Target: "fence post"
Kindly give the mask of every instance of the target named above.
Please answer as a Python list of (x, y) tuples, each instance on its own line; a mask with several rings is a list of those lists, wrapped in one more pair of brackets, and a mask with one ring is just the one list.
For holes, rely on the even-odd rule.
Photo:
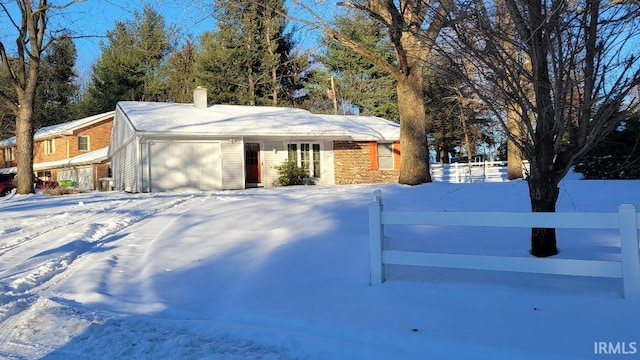
[(381, 221), (381, 215), (383, 208), (381, 197), (382, 193), (380, 189), (373, 192), (374, 198), (374, 202), (369, 205), (369, 228), (370, 262), (370, 285), (378, 285), (384, 282), (384, 265), (382, 261), (382, 255), (384, 240), (384, 228)]
[(630, 204), (623, 204), (619, 206), (619, 218), (621, 245), (622, 265), (624, 296), (627, 299), (640, 299), (640, 262), (638, 236), (638, 229), (636, 207)]

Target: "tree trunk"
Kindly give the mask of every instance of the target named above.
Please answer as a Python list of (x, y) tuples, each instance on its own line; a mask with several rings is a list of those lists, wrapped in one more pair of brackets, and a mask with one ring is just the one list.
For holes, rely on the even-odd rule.
[(27, 194), (34, 193), (33, 174), (33, 129), (32, 122), (33, 102), (26, 101), (19, 109), (16, 120), (16, 137), (17, 167), (16, 186), (18, 194)]
[[(555, 212), (556, 208), (556, 204), (559, 194), (559, 190), (558, 185), (551, 174), (546, 174), (540, 167), (531, 162), (531, 169), (528, 183), (530, 196), (531, 208), (532, 212)], [(537, 257), (548, 257), (558, 254), (556, 239), (556, 232), (554, 228), (532, 228), (531, 237), (531, 254)]]
[[(511, 180), (523, 178), (523, 164), (521, 151), (510, 138), (507, 138), (507, 179)], [(520, 122), (522, 121), (514, 110), (508, 110), (507, 119), (507, 128), (512, 137), (519, 138), (521, 137), (521, 127)]]
[(398, 80), (397, 85), (398, 107), (400, 122), (400, 138), (402, 153), (403, 153), (398, 183), (409, 185), (416, 185), (426, 183), (432, 181), (429, 169), (429, 153), (427, 145), (427, 140), (425, 111), (423, 95), (423, 79), (422, 68), (419, 66), (415, 66), (410, 71), (408, 75)]

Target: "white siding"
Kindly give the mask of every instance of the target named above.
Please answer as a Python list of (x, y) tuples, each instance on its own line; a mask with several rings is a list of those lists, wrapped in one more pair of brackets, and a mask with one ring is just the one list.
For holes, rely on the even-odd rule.
[(222, 188), (226, 190), (245, 189), (244, 164), (244, 144), (241, 140), (234, 142), (222, 142)]
[(135, 130), (131, 125), (126, 116), (118, 107), (115, 114), (110, 140), (108, 155), (112, 162), (112, 172), (114, 180), (114, 189), (132, 192), (138, 192), (143, 189), (138, 189), (140, 169), (138, 162), (138, 147)]
[(137, 144), (136, 141), (129, 141), (126, 145), (121, 147), (111, 156), (112, 166), (112, 173), (114, 180), (114, 189), (129, 192), (138, 192), (143, 190), (138, 188), (138, 179), (140, 172), (140, 168), (138, 164)]
[(282, 164), (287, 158), (287, 151), (283, 141), (265, 141), (261, 156), (262, 162), (262, 179), (263, 186), (268, 187), (273, 186), (278, 177), (278, 173), (276, 167)]
[(333, 150), (333, 141), (324, 141), (320, 143), (321, 147), (321, 178), (317, 182), (318, 185), (334, 185), (335, 183), (334, 163)]
[(59, 181), (66, 180), (71, 180), (74, 184), (74, 188), (81, 190), (87, 191), (94, 190), (93, 176), (93, 167), (85, 167), (83, 168), (58, 170), (58, 177)]
[(125, 144), (136, 136), (135, 130), (130, 123), (127, 117), (120, 108), (117, 108), (115, 114), (110, 137), (109, 150), (109, 155), (113, 155), (122, 148)]

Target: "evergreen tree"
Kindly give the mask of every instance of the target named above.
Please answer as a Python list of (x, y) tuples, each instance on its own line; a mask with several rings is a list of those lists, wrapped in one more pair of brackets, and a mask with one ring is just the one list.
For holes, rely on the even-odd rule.
[[(16, 113), (3, 104), (0, 107), (0, 139), (5, 139), (14, 136), (15, 132)], [(0, 93), (3, 93), (12, 103), (17, 103), (17, 96), (10, 79), (3, 70), (0, 74)], [(13, 59), (8, 61), (12, 63)]]
[(166, 76), (167, 100), (173, 102), (188, 103), (193, 101), (193, 96), (192, 91), (198, 85), (195, 78), (195, 66), (197, 50), (196, 44), (189, 38), (184, 45), (179, 50), (172, 53), (169, 58), (166, 65)]
[(161, 68), (172, 47), (172, 29), (166, 27), (164, 18), (160, 15), (147, 4), (141, 13), (135, 12), (133, 21), (116, 22), (115, 28), (107, 33), (107, 43), (101, 43), (102, 55), (93, 68), (93, 72), (84, 99), (84, 110), (94, 114), (113, 110), (117, 102), (125, 100), (138, 101), (164, 101), (166, 90), (162, 76)]
[(39, 76), (39, 84), (36, 95), (34, 114), (34, 123), (35, 127), (42, 127), (74, 120), (76, 115), (73, 110), (73, 101), (77, 98), (79, 87), (76, 81), (77, 75), (74, 67), (77, 56), (77, 52), (74, 44), (70, 36), (64, 35), (55, 40), (45, 52), (41, 65)]
[(216, 12), (217, 28), (215, 32), (206, 32), (200, 36), (200, 50), (196, 58), (196, 76), (198, 83), (209, 88), (210, 101), (217, 103), (227, 103), (251, 105), (282, 105), (280, 100), (290, 98), (294, 66), (291, 67), (293, 42), (290, 35), (285, 32), (287, 24), (284, 14), (284, 0), (240, 0), (238, 1), (220, 1)]
[[(378, 116), (392, 120), (398, 120), (396, 81), (387, 71), (376, 65), (369, 59), (357, 53), (350, 48), (335, 42), (332, 38), (325, 36), (322, 42), (327, 50), (316, 59), (331, 72), (320, 83), (321, 88), (327, 88), (330, 96), (335, 96), (342, 112), (351, 107), (356, 107), (359, 114)], [(340, 15), (336, 15), (336, 26), (340, 32), (362, 44), (375, 53), (391, 62), (394, 56), (392, 47), (385, 28), (362, 12), (346, 11)], [(329, 84), (329, 78), (335, 74), (335, 95)]]
[[(36, 92), (34, 104), (33, 122), (34, 130), (42, 127), (74, 120), (76, 115), (73, 102), (77, 99), (79, 86), (76, 81), (75, 63), (77, 55), (75, 46), (70, 36), (63, 35), (52, 41), (43, 53), (38, 74), (38, 85)], [(13, 136), (15, 132), (15, 113), (4, 106), (0, 108), (0, 138), (7, 138)], [(9, 78), (4, 73), (0, 78), (0, 91), (13, 99), (17, 104), (17, 96)], [(13, 64), (15, 59), (8, 61)]]
[(630, 116), (624, 116), (624, 114), (616, 114), (620, 119), (616, 128), (601, 140), (598, 144), (582, 157), (574, 169), (578, 172), (583, 174), (584, 179), (640, 179), (640, 113), (636, 113)]

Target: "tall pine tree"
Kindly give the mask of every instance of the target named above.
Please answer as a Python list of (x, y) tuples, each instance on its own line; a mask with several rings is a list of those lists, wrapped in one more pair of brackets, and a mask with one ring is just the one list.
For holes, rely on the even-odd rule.
[[(392, 120), (398, 120), (396, 81), (388, 72), (375, 64), (370, 60), (349, 48), (334, 41), (327, 34), (322, 41), (326, 51), (317, 58), (331, 73), (326, 75), (320, 87), (328, 87), (330, 76), (335, 76), (335, 94), (329, 94), (336, 97), (341, 109), (356, 107), (359, 114), (378, 116)], [(393, 61), (394, 53), (385, 28), (361, 12), (347, 10), (341, 14), (336, 16), (336, 25), (339, 31), (366, 46), (372, 51), (389, 61)]]
[(195, 79), (195, 65), (197, 50), (196, 45), (192, 39), (188, 39), (182, 47), (170, 55), (165, 67), (167, 95), (167, 101), (185, 103), (193, 102), (193, 89), (198, 85)]
[(84, 111), (89, 115), (113, 110), (117, 102), (125, 100), (138, 101), (164, 101), (166, 90), (161, 70), (167, 56), (171, 50), (173, 41), (172, 34), (172, 28), (168, 28), (165, 24), (164, 18), (155, 11), (150, 5), (146, 5), (141, 13), (136, 12), (132, 21), (116, 22), (115, 28), (107, 33), (107, 43), (101, 43), (102, 55), (93, 68), (93, 72), (84, 99)]
[(42, 127), (74, 120), (76, 115), (73, 109), (73, 102), (77, 99), (79, 88), (75, 66), (77, 55), (76, 48), (70, 36), (64, 35), (55, 40), (45, 52), (41, 65), (39, 75), (39, 84), (36, 95), (34, 114), (34, 127)]
[(290, 64), (296, 60), (291, 55), (293, 44), (290, 34), (286, 32), (287, 24), (283, 0), (235, 0), (218, 1), (218, 8), (215, 13), (217, 28), (215, 32), (206, 32), (200, 38), (200, 50), (196, 58), (196, 77), (199, 83), (209, 88), (209, 100), (215, 103), (228, 103), (248, 105), (282, 105), (282, 100), (291, 99), (292, 78), (296, 75), (292, 71), (295, 67)]

